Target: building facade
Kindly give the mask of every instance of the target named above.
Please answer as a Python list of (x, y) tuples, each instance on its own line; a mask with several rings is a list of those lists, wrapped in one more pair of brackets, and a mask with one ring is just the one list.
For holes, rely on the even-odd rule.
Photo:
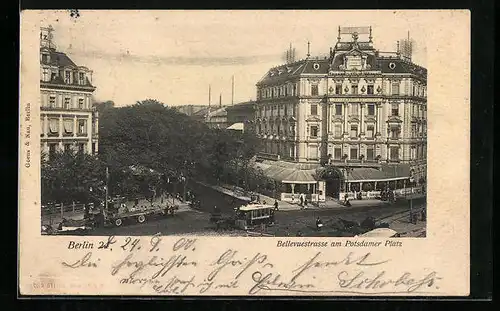
[[(378, 52), (373, 45), (371, 27), (339, 28), (339, 34), (335, 46), (330, 49), (329, 57), (313, 58), (308, 55), (306, 59), (272, 68), (266, 74), (257, 84), (257, 99), (255, 121), (256, 131), (262, 142), (262, 155), (273, 156), (289, 162), (329, 165), (344, 171), (344, 176), (356, 168), (372, 168), (380, 170), (382, 163), (409, 167), (409, 180), (424, 183), (426, 175), (427, 92), (427, 70), (413, 63), (398, 51), (391, 53)], [(347, 41), (340, 36), (348, 34)], [(360, 39), (364, 34), (368, 38)]]
[(209, 108), (207, 112), (205, 121), (209, 128), (216, 129), (225, 129), (229, 126), (228, 123), (226, 107), (225, 106), (221, 106), (217, 108)]
[(92, 71), (86, 67), (77, 65), (64, 53), (57, 51), (53, 41), (53, 29), (42, 27), (40, 34), (40, 90), (41, 152), (47, 156), (62, 151), (82, 152), (96, 155), (98, 151), (98, 114), (93, 105), (93, 93), (96, 88), (92, 84)]
[(254, 121), (255, 123), (255, 113), (256, 101), (247, 101), (249, 102), (244, 102), (233, 105), (226, 108), (227, 114), (227, 123), (230, 127), (236, 125), (241, 125), (243, 131), (247, 132), (251, 132), (255, 130)]

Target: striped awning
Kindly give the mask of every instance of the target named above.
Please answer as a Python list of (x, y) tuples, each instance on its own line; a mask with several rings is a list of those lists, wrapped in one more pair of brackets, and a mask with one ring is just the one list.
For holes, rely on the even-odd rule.
[(243, 131), (244, 129), (244, 123), (235, 123), (233, 124), (226, 129), (230, 130), (238, 130)]
[(344, 176), (348, 182), (363, 182), (382, 181), (399, 180), (406, 179), (410, 178), (410, 169), (409, 165), (405, 164), (382, 164), (381, 169), (369, 168), (353, 168), (347, 176)]
[(316, 183), (317, 181), (315, 177), (316, 173), (316, 168), (318, 165), (311, 166), (288, 162), (282, 161), (266, 161), (262, 162), (255, 162), (256, 167), (261, 168), (266, 176), (275, 180), (276, 181), (284, 183), (293, 183), (300, 184), (298, 183), (307, 184)]

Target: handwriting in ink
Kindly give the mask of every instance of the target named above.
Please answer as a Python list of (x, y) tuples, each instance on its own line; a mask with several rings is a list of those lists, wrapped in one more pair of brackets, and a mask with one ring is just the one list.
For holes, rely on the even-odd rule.
[(188, 288), (195, 287), (194, 280), (195, 277), (193, 276), (189, 279), (184, 279), (186, 280), (181, 279), (176, 276), (174, 276), (171, 278), (165, 283), (161, 285), (156, 285), (158, 284), (153, 285), (153, 289), (158, 293), (165, 294), (183, 294)]
[(425, 286), (430, 287), (434, 285), (442, 277), (438, 277), (436, 272), (432, 272), (421, 278), (415, 278), (411, 277), (411, 273), (406, 272), (397, 279), (389, 279), (385, 277), (386, 272), (384, 271), (378, 272), (375, 277), (366, 276), (365, 272), (361, 271), (353, 275), (346, 271), (341, 271), (338, 275), (339, 286), (344, 289), (371, 290), (378, 290), (391, 286), (394, 288), (403, 288), (403, 291), (408, 292), (413, 292)]
[(273, 267), (273, 264), (267, 262), (267, 255), (259, 253), (253, 256), (253, 258), (249, 260), (246, 258), (236, 258), (238, 251), (233, 250), (229, 249), (222, 254), (218, 259), (210, 265), (215, 267), (213, 271), (211, 271), (207, 277), (208, 281), (212, 281), (224, 268), (229, 267), (237, 267), (242, 269), (235, 275), (235, 279), (237, 279), (246, 271), (252, 266), (256, 264), (259, 265), (264, 265), (269, 267)]
[(97, 267), (97, 262), (101, 261), (99, 260), (101, 259), (93, 260), (92, 259), (92, 252), (88, 252), (80, 259), (72, 263), (68, 263), (63, 261), (62, 264), (63, 266), (71, 268), (90, 267), (94, 268)]
[(358, 257), (353, 259), (353, 253), (351, 252), (343, 259), (339, 261), (319, 261), (318, 258), (321, 254), (321, 252), (318, 252), (310, 259), (305, 263), (296, 269), (292, 271), (294, 275), (290, 281), (295, 281), (298, 277), (311, 269), (316, 268), (326, 268), (330, 266), (346, 265), (347, 266), (351, 265), (366, 266), (374, 266), (383, 264), (388, 262), (391, 260), (377, 261), (372, 261), (369, 259), (372, 253), (367, 253)]
[(100, 241), (99, 240), (99, 244), (98, 249), (108, 249), (112, 244), (116, 243), (116, 241), (115, 236), (109, 236), (106, 242)]
[(155, 236), (151, 237), (150, 243), (151, 247), (149, 250), (149, 252), (158, 252), (159, 250), (159, 246), (162, 239), (161, 238), (159, 235), (153, 235)]
[(257, 271), (252, 274), (252, 279), (255, 283), (255, 285), (249, 289), (249, 294), (252, 295), (256, 294), (262, 290), (268, 290), (297, 291), (306, 291), (315, 288), (314, 284), (301, 284), (293, 279), (289, 281), (281, 281), (281, 275), (279, 274), (274, 275), (273, 273), (264, 274), (259, 271)]
[(174, 252), (179, 250), (182, 249), (186, 250), (190, 250), (190, 248), (193, 252), (195, 249), (194, 245), (197, 239), (193, 239), (181, 238), (173, 245), (173, 250)]
[(187, 266), (196, 267), (197, 263), (193, 261), (189, 261), (186, 256), (181, 254), (172, 256), (166, 260), (157, 256), (153, 256), (147, 261), (137, 260), (133, 260), (134, 253), (126, 255), (127, 257), (112, 267), (111, 274), (115, 275), (123, 268), (127, 268), (132, 267), (132, 271), (129, 275), (129, 277), (134, 277), (143, 271), (150, 267), (157, 268), (151, 276), (152, 279), (165, 276), (167, 273), (175, 268), (179, 268)]
[(127, 237), (125, 240), (125, 244), (120, 247), (125, 251), (129, 250), (127, 251), (131, 252), (136, 249), (139, 250), (140, 250), (141, 246), (139, 246), (140, 239), (137, 238), (133, 239), (131, 237)]

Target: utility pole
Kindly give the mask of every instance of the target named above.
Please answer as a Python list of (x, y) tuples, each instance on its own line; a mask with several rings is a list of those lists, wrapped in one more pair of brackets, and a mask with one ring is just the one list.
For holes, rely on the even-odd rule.
[(222, 106), (222, 95), (220, 92), (219, 103), (219, 108), (223, 107)]

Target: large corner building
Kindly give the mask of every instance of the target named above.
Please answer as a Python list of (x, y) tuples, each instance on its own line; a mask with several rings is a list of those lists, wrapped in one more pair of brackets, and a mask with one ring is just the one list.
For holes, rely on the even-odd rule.
[(41, 152), (48, 156), (59, 151), (69, 151), (96, 154), (98, 150), (98, 115), (96, 110), (93, 106), (93, 93), (96, 88), (92, 84), (92, 71), (85, 67), (76, 65), (65, 53), (57, 51), (53, 41), (53, 28), (40, 28), (40, 98), (41, 110), (40, 114), (41, 122)]
[[(337, 196), (341, 193), (356, 190), (368, 191), (390, 186), (393, 190), (426, 181), (427, 70), (411, 62), (411, 57), (400, 52), (399, 45), (396, 53), (379, 52), (373, 45), (371, 27), (339, 27), (337, 42), (329, 51), (329, 57), (315, 58), (308, 54), (307, 58), (271, 68), (257, 84), (257, 98), (255, 120), (255, 130), (262, 142), (261, 158), (265, 159), (260, 166), (282, 184), (282, 199), (288, 200), (298, 192), (321, 196), (326, 195)], [(331, 173), (321, 175), (321, 171)]]

